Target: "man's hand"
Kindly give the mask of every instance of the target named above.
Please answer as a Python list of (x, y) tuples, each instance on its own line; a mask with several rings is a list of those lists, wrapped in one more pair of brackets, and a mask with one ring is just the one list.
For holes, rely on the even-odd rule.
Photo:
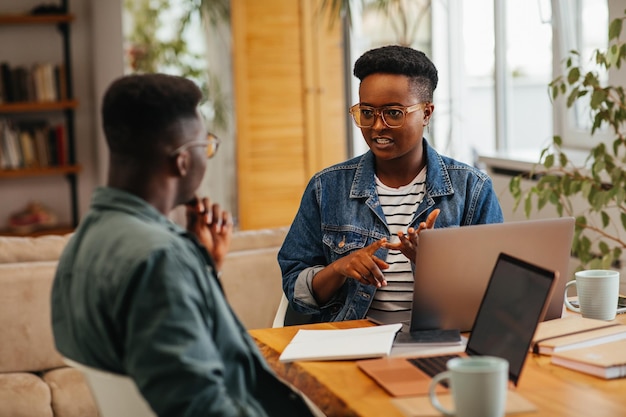
[(232, 218), (229, 212), (221, 210), (219, 204), (211, 204), (209, 198), (205, 197), (201, 199), (197, 198), (186, 204), (187, 230), (195, 235), (204, 246), (212, 257), (218, 270), (221, 270), (224, 259), (229, 250), (233, 229), (233, 225)]
[(426, 221), (420, 223), (417, 230), (413, 228), (409, 228), (406, 235), (401, 231), (398, 232), (399, 242), (395, 243), (388, 243), (383, 246), (389, 249), (400, 250), (411, 262), (415, 262), (416, 252), (419, 242), (419, 233), (425, 229), (432, 229), (440, 212), (440, 209), (434, 209), (427, 217)]
[(388, 285), (381, 270), (386, 269), (390, 266), (373, 254), (387, 243), (387, 239), (383, 238), (364, 248), (354, 252), (333, 262), (329, 265), (334, 272), (346, 277), (354, 279), (364, 284), (379, 287)]

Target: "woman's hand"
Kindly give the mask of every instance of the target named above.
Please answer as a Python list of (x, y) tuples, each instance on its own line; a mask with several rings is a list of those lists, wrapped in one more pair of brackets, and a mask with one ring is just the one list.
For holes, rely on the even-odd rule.
[(205, 197), (201, 199), (197, 198), (186, 204), (187, 230), (195, 235), (198, 239), (205, 247), (215, 262), (216, 268), (220, 271), (225, 257), (229, 249), (234, 227), (230, 213), (221, 209), (219, 204), (211, 204), (209, 198)]
[(379, 287), (387, 285), (382, 269), (390, 268), (388, 264), (374, 255), (375, 252), (386, 244), (387, 239), (383, 238), (364, 248), (356, 251), (331, 263), (329, 266), (335, 273), (341, 276), (354, 279), (364, 284)]
[(389, 249), (398, 250), (408, 258), (411, 262), (415, 263), (416, 252), (419, 242), (419, 233), (425, 229), (432, 229), (440, 212), (440, 209), (434, 209), (428, 216), (425, 222), (420, 223), (417, 230), (413, 228), (409, 228), (406, 235), (401, 231), (398, 232), (399, 242), (393, 243), (388, 243), (383, 246)]

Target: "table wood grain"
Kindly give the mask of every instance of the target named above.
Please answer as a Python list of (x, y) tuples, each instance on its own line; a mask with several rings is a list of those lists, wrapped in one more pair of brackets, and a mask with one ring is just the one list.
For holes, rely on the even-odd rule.
[[(308, 396), (330, 417), (404, 417), (403, 413), (391, 403), (392, 397), (358, 368), (355, 361), (300, 361), (289, 363), (281, 363), (278, 359), (281, 353), (299, 329), (337, 329), (372, 326), (372, 323), (366, 320), (351, 321), (265, 329), (249, 330), (265, 358), (278, 375), (298, 388)], [(626, 416), (626, 379), (605, 380), (550, 364), (550, 357), (529, 354), (517, 387), (513, 389), (520, 395), (533, 403), (537, 408), (537, 412), (514, 414), (519, 417), (557, 417)], [(619, 315), (618, 320), (626, 324), (626, 315)]]

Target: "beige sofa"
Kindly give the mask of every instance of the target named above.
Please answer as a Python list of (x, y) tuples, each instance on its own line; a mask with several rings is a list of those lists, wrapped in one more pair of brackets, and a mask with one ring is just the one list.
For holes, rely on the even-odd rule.
[[(66, 367), (54, 347), (50, 321), (50, 291), (57, 260), (69, 236), (43, 236), (35, 238), (0, 237), (0, 354), (0, 417), (89, 417), (98, 415), (89, 391), (81, 375), (76, 370)], [(236, 313), (248, 329), (271, 327), (281, 296), (281, 279), (276, 257), (287, 228), (235, 232), (230, 252), (224, 264), (222, 280), (226, 296)]]

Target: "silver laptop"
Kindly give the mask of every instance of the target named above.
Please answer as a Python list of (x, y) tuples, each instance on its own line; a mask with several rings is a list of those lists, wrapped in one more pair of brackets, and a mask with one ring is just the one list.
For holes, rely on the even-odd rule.
[[(547, 301), (554, 292), (554, 286), (558, 279), (558, 273), (542, 268), (506, 254), (497, 254), (495, 267), (489, 264), (488, 281), (465, 351), (460, 355), (487, 355), (505, 358), (509, 363), (509, 380), (516, 385), (520, 377), (537, 324), (545, 314), (548, 305)], [(430, 378), (446, 369), (446, 363), (453, 355), (437, 355), (417, 358), (395, 357), (357, 361), (358, 366), (394, 396), (420, 395), (427, 394)]]
[(435, 329), (457, 329), (462, 332), (471, 330), (493, 267), (500, 253), (503, 252), (543, 268), (558, 272), (558, 278), (545, 315), (544, 320), (562, 317), (564, 288), (569, 276), (569, 265), (574, 226), (574, 217), (521, 221), (492, 224), (425, 230), (421, 232), (415, 267), (415, 279), (410, 327), (411, 332)]

